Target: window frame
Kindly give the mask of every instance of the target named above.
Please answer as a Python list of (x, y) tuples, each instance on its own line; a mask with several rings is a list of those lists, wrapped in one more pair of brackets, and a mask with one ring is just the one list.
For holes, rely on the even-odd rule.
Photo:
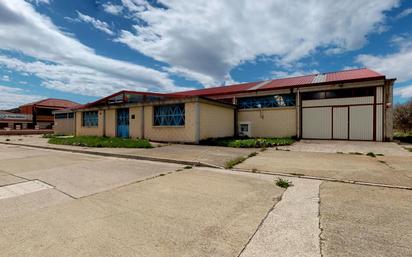
[[(266, 108), (285, 108), (296, 107), (296, 93), (289, 93), (287, 94), (279, 94), (267, 95), (257, 96), (241, 97), (237, 98), (237, 106), (239, 110), (259, 109)], [(260, 107), (257, 105), (261, 105)]]
[[(152, 125), (155, 127), (184, 127), (186, 123), (186, 118), (185, 103), (177, 103), (177, 104), (155, 105), (153, 107), (152, 121)], [(174, 110), (170, 110), (172, 109), (167, 110), (167, 108), (174, 108), (172, 107), (177, 107), (181, 110), (176, 109)], [(178, 119), (177, 115), (181, 116), (183, 116)], [(160, 115), (164, 117), (158, 117)]]
[[(82, 112), (82, 127), (98, 127), (99, 119), (99, 112), (97, 111), (84, 111), (86, 112)], [(93, 115), (94, 117), (89, 117)]]

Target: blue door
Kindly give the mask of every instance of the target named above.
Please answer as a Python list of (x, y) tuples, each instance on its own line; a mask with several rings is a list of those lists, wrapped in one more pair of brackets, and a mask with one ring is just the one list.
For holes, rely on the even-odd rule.
[(119, 137), (128, 138), (129, 136), (129, 109), (118, 109), (117, 112), (117, 136)]

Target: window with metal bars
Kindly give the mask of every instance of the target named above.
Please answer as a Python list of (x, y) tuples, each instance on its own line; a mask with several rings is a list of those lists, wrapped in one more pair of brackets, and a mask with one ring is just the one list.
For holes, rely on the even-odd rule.
[(55, 114), (55, 119), (66, 119), (67, 117), (67, 113), (57, 113), (59, 114)]
[(239, 110), (240, 109), (264, 108), (271, 108), (282, 107), (295, 106), (295, 94), (285, 94), (283, 95), (276, 95), (262, 96), (250, 97), (238, 98), (237, 100)]
[(98, 125), (98, 111), (87, 111), (82, 113), (82, 126), (85, 127), (97, 127)]
[(185, 105), (183, 104), (174, 104), (172, 105), (166, 105), (154, 106), (153, 121), (154, 126), (184, 126), (185, 124)]

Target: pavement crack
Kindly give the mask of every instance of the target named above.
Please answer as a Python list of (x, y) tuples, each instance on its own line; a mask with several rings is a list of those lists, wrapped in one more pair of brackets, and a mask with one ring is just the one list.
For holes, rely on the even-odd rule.
[(320, 194), (321, 186), (324, 182), (323, 182), (319, 184), (318, 199), (318, 220), (319, 218), (318, 226), (320, 231), (319, 234), (319, 248), (320, 256), (323, 257), (323, 245), (325, 241), (323, 237), (323, 235), (324, 229), (322, 228), (321, 219), (321, 198)]
[(247, 242), (241, 250), (237, 256), (238, 257), (240, 257), (252, 240), (256, 234), (260, 229), (269, 215), (274, 209), (277, 204), (280, 203), (283, 197), (283, 195), (286, 191), (286, 189), (280, 197), (279, 197), (278, 201), (274, 201), (274, 203), (271, 207), (267, 212), (259, 224), (254, 232), (248, 240)]

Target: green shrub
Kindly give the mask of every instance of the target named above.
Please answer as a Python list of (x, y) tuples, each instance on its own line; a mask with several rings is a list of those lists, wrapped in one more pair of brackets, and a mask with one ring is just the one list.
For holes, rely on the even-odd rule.
[(248, 158), (245, 157), (238, 157), (234, 159), (227, 162), (226, 161), (225, 167), (226, 169), (230, 169), (237, 165), (238, 164), (242, 163), (243, 162)]
[(226, 137), (222, 138), (212, 138), (200, 141), (202, 142), (199, 143), (203, 145), (220, 146), (239, 148), (263, 148), (279, 146), (288, 145), (292, 144), (295, 140), (291, 138), (251, 138), (243, 137), (239, 138), (231, 137)]
[(112, 137), (83, 136), (79, 136), (75, 137), (54, 137), (50, 138), (48, 142), (51, 144), (66, 145), (82, 146), (87, 147), (97, 147), (120, 148), (152, 148), (152, 146), (147, 139), (128, 139)]
[(293, 184), (292, 182), (287, 180), (288, 179), (278, 178), (276, 181), (276, 185), (282, 188), (287, 188), (294, 185)]
[(401, 142), (408, 143), (412, 143), (412, 131), (407, 132), (403, 132), (395, 131), (394, 134), (393, 139)]
[(370, 157), (376, 158), (375, 157), (377, 156), (372, 152), (368, 152), (366, 155)]

